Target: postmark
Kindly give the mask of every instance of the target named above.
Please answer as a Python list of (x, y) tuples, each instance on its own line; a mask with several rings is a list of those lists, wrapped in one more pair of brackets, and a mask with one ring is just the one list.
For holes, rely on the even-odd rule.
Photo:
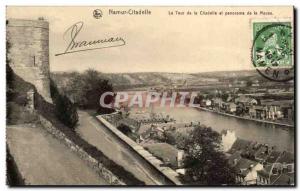
[(264, 77), (270, 80), (275, 81), (282, 82), (292, 80), (294, 77), (293, 50), (293, 36), (292, 31), (291, 22), (253, 22), (253, 44), (251, 52), (252, 62), (257, 71)]

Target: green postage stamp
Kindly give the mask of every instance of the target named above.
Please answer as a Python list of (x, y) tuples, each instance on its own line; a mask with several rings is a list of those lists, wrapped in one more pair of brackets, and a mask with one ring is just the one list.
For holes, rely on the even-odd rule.
[(260, 74), (267, 78), (271, 80), (278, 81), (288, 81), (292, 79), (294, 75), (293, 54), (293, 33), (292, 26), (291, 22), (252, 22), (253, 32), (252, 60), (254, 66)]

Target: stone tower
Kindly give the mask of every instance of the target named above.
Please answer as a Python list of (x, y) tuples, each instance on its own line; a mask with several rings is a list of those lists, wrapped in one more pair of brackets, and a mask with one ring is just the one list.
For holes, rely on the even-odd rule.
[(10, 65), (15, 73), (26, 81), (32, 83), (36, 88), (39, 94), (44, 97), (45, 101), (51, 102), (50, 87), (49, 55), (49, 23), (42, 18), (37, 19), (39, 20), (8, 19), (6, 24), (7, 30), (7, 39), (10, 44), (8, 59), (10, 59)]

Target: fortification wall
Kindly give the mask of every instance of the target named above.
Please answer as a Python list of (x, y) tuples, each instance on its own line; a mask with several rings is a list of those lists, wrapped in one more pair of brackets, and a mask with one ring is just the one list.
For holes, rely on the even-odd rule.
[(49, 60), (49, 23), (43, 19), (35, 20), (9, 19), (6, 24), (7, 30), (7, 40), (9, 43), (8, 58), (10, 61), (10, 65), (14, 72), (21, 77), (26, 81), (34, 84), (38, 92), (49, 102), (51, 102), (50, 89), (50, 83)]
[(109, 130), (113, 133), (126, 145), (134, 152), (131, 153), (141, 157), (138, 159), (149, 165), (149, 171), (150, 169), (158, 178), (159, 176), (162, 183), (163, 181), (164, 185), (182, 185), (181, 181), (179, 179), (179, 174), (169, 167), (162, 166), (163, 162), (158, 159), (146, 150), (141, 146), (132, 140), (121, 132), (112, 124), (108, 121), (108, 119), (112, 119), (112, 121), (114, 117), (118, 115), (117, 112), (111, 114), (101, 115), (96, 116), (96, 120), (97, 119)]

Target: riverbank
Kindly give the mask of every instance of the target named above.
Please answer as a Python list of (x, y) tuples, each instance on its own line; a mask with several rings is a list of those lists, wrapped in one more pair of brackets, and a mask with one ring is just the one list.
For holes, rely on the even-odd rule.
[(294, 125), (283, 123), (276, 122), (272, 121), (263, 120), (259, 119), (250, 118), (238, 116), (231, 114), (222, 112), (209, 109), (202, 107), (196, 107), (194, 108), (199, 109), (201, 110), (210, 112), (215, 113), (222, 115), (236, 118), (245, 120), (257, 122), (269, 124), (282, 126), (286, 127), (290, 127), (294, 128)]

